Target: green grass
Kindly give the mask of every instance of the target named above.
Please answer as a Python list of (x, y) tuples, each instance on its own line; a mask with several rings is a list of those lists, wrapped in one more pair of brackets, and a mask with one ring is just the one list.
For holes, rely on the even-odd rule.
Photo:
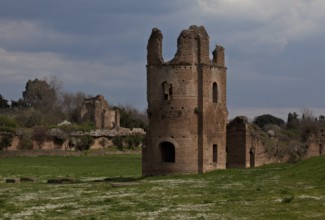
[[(325, 219), (325, 157), (318, 157), (295, 164), (276, 164), (253, 169), (233, 169), (216, 171), (205, 174), (149, 177), (141, 178), (141, 155), (113, 155), (98, 157), (83, 156), (77, 157), (68, 157), (4, 158), (0, 159), (0, 174), (3, 178), (12, 177), (34, 176), (38, 177), (38, 182), (32, 183), (9, 184), (0, 180), (0, 219)], [(46, 179), (66, 176), (80, 180), (74, 184), (46, 184)], [(103, 180), (109, 176), (110, 181), (100, 181), (94, 182), (93, 180)]]
[(89, 156), (42, 156), (34, 158), (30, 157), (0, 158), (0, 176), (14, 177), (31, 176), (35, 176), (42, 180), (50, 178), (60, 177), (81, 178), (105, 177), (112, 176), (139, 176), (141, 172), (141, 164), (139, 155), (113, 155), (109, 156), (95, 156), (97, 157)]

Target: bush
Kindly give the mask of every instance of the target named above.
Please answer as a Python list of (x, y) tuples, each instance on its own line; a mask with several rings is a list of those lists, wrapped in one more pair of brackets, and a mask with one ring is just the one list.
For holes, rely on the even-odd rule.
[(89, 150), (91, 146), (94, 142), (94, 138), (92, 136), (86, 135), (78, 139), (76, 149), (80, 151)]
[(147, 116), (145, 113), (141, 112), (140, 112), (136, 109), (130, 106), (118, 106), (120, 107), (115, 107), (112, 109), (117, 110), (118, 110), (120, 114), (120, 126), (123, 127), (132, 129), (133, 128), (141, 128), (145, 130), (146, 130), (148, 125)]
[(129, 150), (130, 149), (133, 149), (137, 147), (138, 147), (143, 144), (143, 143), (144, 138), (143, 135), (139, 134), (132, 134), (134, 135), (130, 135), (126, 137), (126, 141), (128, 145)]
[(7, 134), (3, 134), (3, 135), (0, 142), (0, 150), (2, 150), (11, 146), (13, 139), (14, 135), (11, 133), (5, 133)]
[(95, 130), (96, 128), (95, 124), (92, 122), (88, 122), (90, 121), (86, 122), (85, 122), (79, 125), (77, 126), (79, 127), (77, 127), (79, 131), (88, 132), (92, 130)]
[(317, 134), (321, 129), (321, 127), (318, 121), (317, 121), (306, 120), (302, 121), (300, 126), (301, 134), (301, 140), (304, 142), (308, 141), (308, 138), (312, 135), (317, 135)]
[(0, 127), (8, 127), (13, 128), (17, 127), (17, 126), (14, 120), (13, 119), (6, 116), (0, 115)]
[(22, 110), (17, 112), (17, 116), (15, 118), (16, 121), (20, 127), (31, 128), (37, 126), (39, 126), (43, 124), (43, 120), (44, 116), (41, 112), (34, 110), (30, 109), (28, 110)]
[(119, 136), (115, 136), (112, 140), (113, 144), (120, 150), (123, 150), (124, 144), (124, 142), (123, 137)]
[(33, 148), (32, 134), (28, 130), (24, 130), (19, 132), (20, 133), (19, 136), (19, 143), (18, 148), (21, 150), (32, 150)]
[(253, 123), (257, 125), (261, 128), (262, 128), (266, 125), (268, 124), (272, 124), (277, 125), (281, 127), (284, 126), (284, 120), (281, 119), (271, 115), (267, 114), (259, 116), (258, 116), (254, 119)]
[(16, 128), (8, 127), (1, 127), (0, 125), (0, 132), (6, 132), (15, 133), (16, 132)]
[(49, 137), (49, 133), (48, 130), (44, 127), (37, 127), (33, 129), (33, 133), (32, 135), (33, 139), (37, 144), (39, 149), (41, 149), (46, 140), (48, 140), (50, 136)]
[(86, 122), (84, 123), (83, 123), (79, 125), (74, 124), (58, 126), (54, 126), (57, 128), (61, 128), (60, 129), (66, 132), (72, 132), (79, 131), (88, 132), (92, 130), (95, 130), (96, 128), (94, 124), (95, 123), (90, 122)]

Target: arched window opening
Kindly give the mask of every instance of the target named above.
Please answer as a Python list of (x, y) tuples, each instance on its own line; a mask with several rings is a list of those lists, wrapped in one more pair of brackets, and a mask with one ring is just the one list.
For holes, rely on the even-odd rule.
[(218, 86), (216, 82), (213, 83), (213, 89), (212, 87), (213, 91), (212, 90), (213, 93), (213, 103), (218, 103)]
[(164, 162), (174, 163), (175, 161), (175, 148), (173, 144), (169, 142), (163, 142), (160, 144), (161, 156), (161, 161)]
[(163, 94), (163, 99), (166, 100), (171, 100), (171, 99), (173, 92), (172, 84), (167, 82), (168, 81), (164, 81), (162, 84)]
[(218, 147), (215, 143), (215, 145), (213, 145), (213, 162), (216, 163), (217, 163), (218, 159)]
[(250, 167), (255, 167), (255, 151), (254, 147), (251, 147), (249, 152), (250, 156)]

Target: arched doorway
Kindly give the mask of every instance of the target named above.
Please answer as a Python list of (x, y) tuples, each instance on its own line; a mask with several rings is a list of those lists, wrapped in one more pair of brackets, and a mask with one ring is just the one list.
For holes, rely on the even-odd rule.
[(160, 147), (161, 155), (161, 162), (164, 162), (175, 163), (175, 148), (173, 144), (169, 142), (163, 142), (158, 146)]
[(250, 156), (250, 167), (255, 167), (255, 151), (254, 147), (251, 147), (249, 152)]

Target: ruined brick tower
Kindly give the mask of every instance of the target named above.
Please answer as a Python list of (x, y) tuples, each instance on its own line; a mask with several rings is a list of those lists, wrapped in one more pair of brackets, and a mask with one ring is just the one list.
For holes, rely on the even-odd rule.
[(148, 41), (147, 68), (147, 92), (149, 127), (147, 134), (147, 145), (143, 149), (143, 174), (148, 175), (182, 173), (202, 173), (216, 169), (226, 169), (226, 123), (228, 112), (226, 106), (226, 69), (224, 59), (224, 48), (216, 45), (211, 61), (209, 57), (209, 37), (204, 27), (191, 26), (189, 29), (183, 30), (178, 38), (176, 55), (170, 62), (164, 62), (162, 54), (162, 34), (160, 30), (154, 28)]

